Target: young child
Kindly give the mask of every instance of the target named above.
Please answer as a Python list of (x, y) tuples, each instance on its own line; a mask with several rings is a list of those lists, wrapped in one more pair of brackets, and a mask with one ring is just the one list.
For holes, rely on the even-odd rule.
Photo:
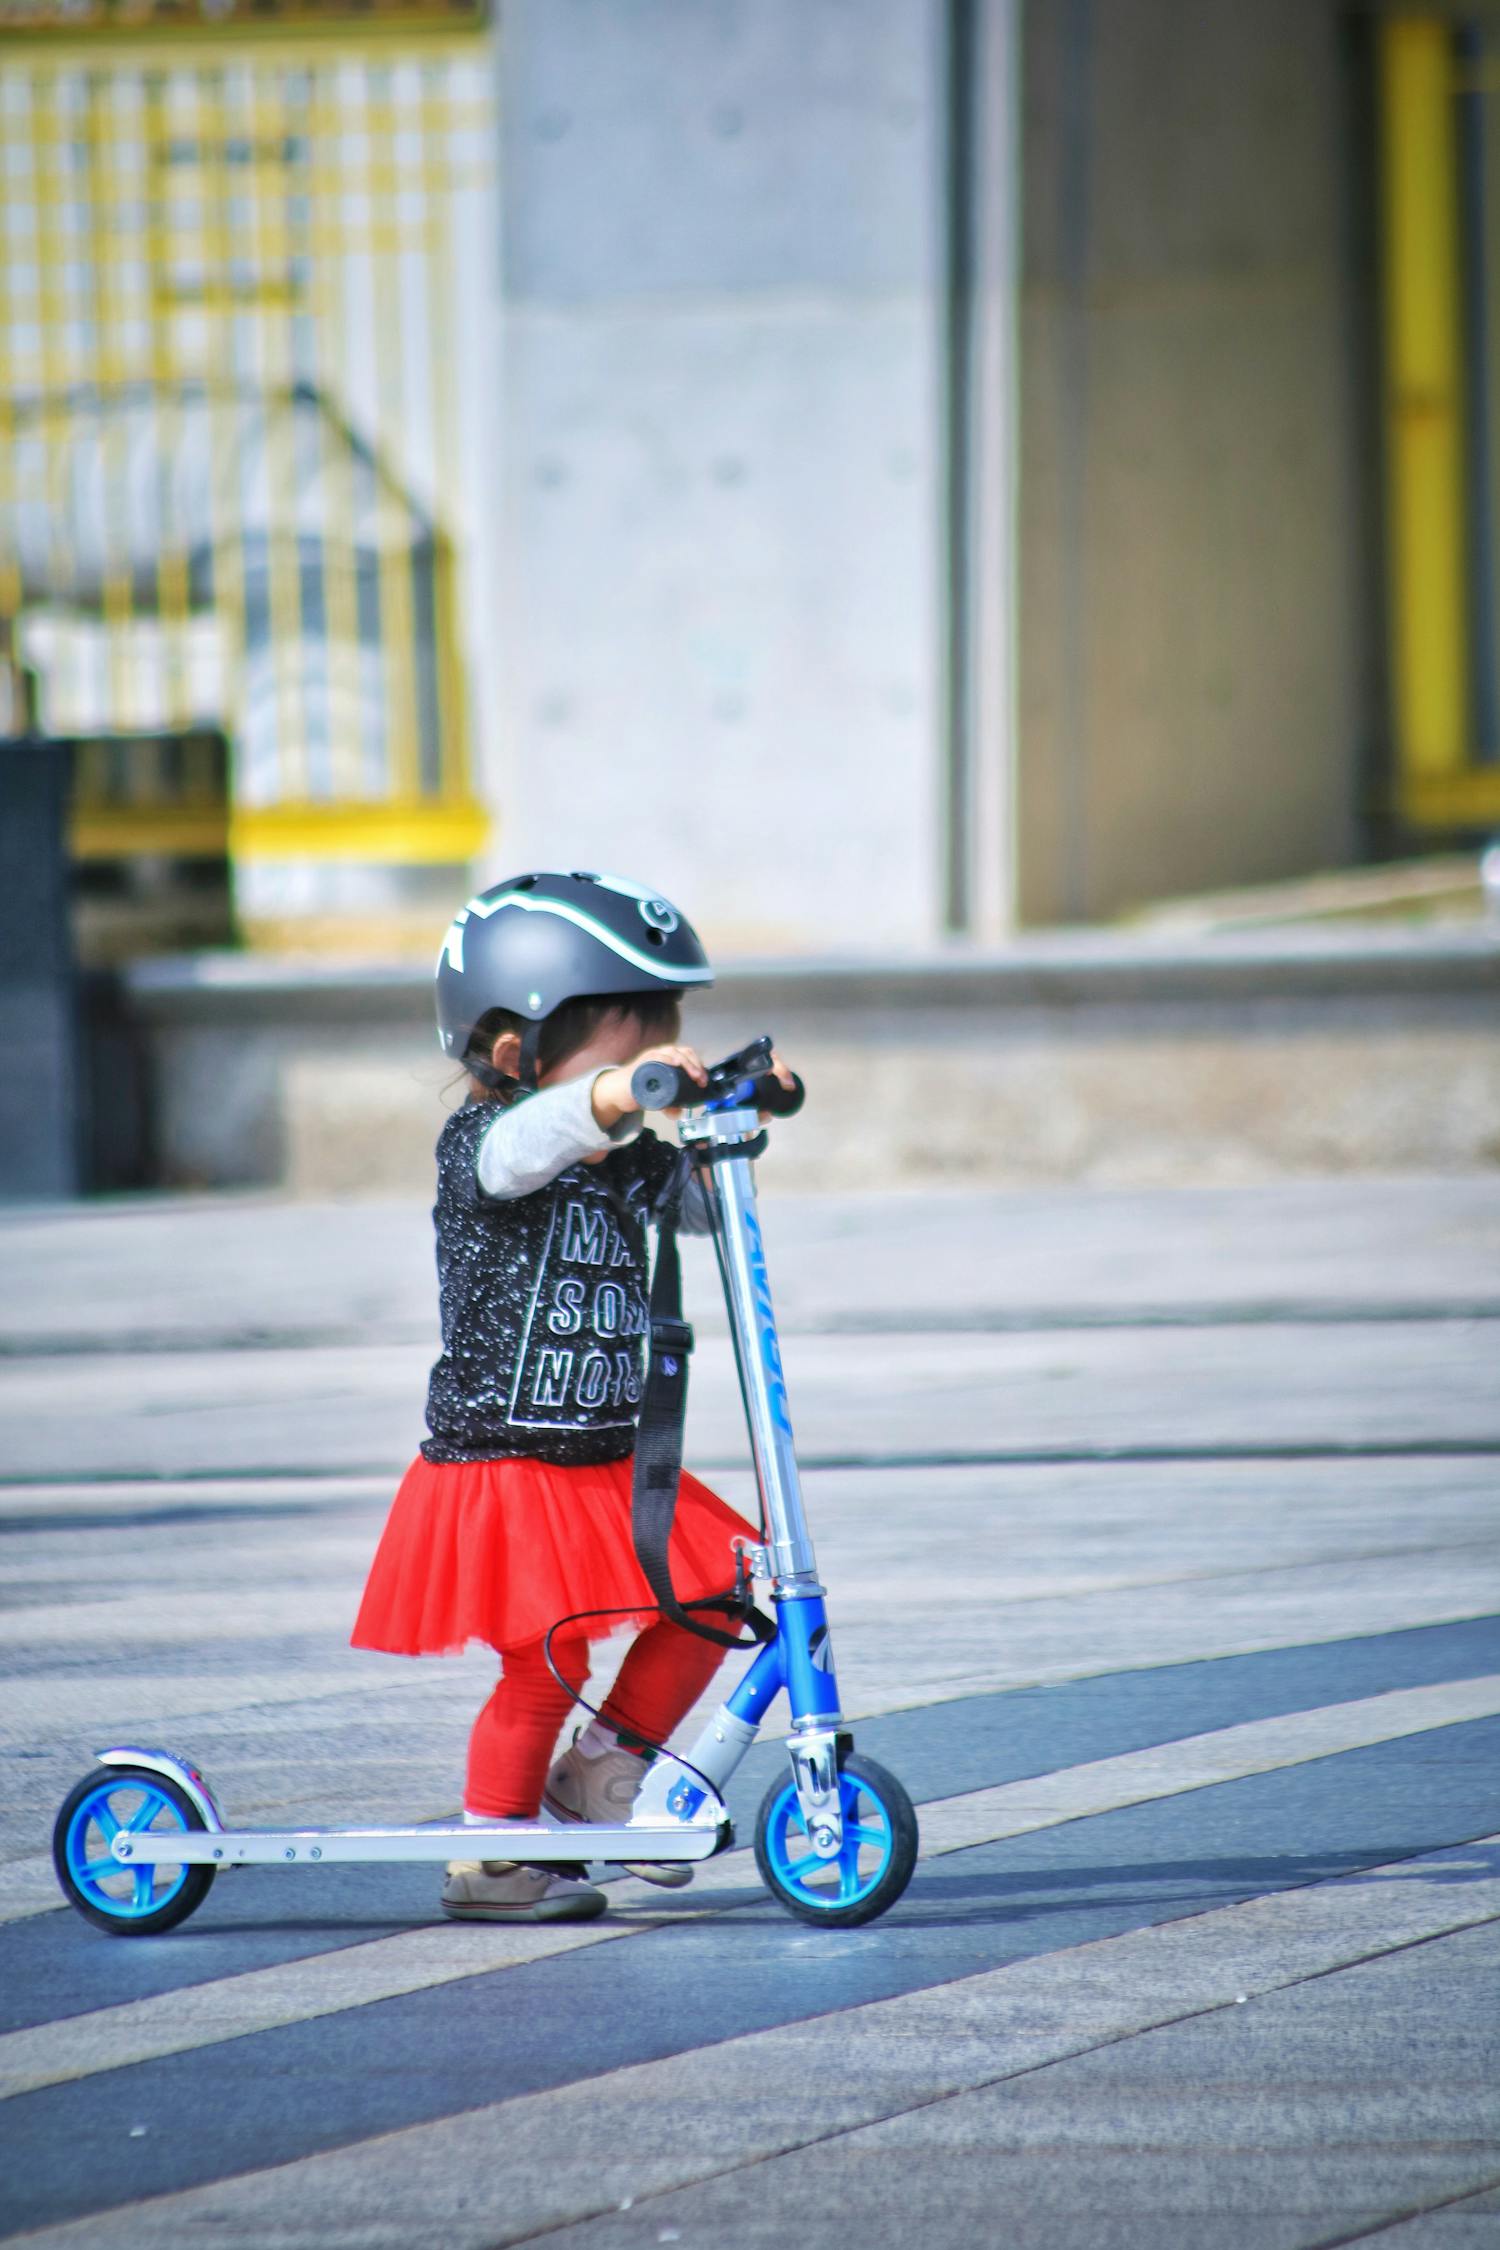
[[(470, 1074), (471, 1095), (441, 1131), (435, 1213), (443, 1349), (430, 1378), (427, 1437), (399, 1489), (375, 1556), (352, 1638), (355, 1645), (407, 1654), (455, 1653), (476, 1637), (500, 1652), (503, 1675), (472, 1729), (465, 1796), (466, 1819), (535, 1821), (541, 1807), (562, 1820), (625, 1820), (650, 1758), (707, 1687), (724, 1651), (656, 1614), (630, 1539), (632, 1456), (642, 1393), (648, 1274), (647, 1216), (672, 1166), (673, 1152), (643, 1127), (629, 1079), (646, 1054), (704, 1080), (702, 1061), (678, 1039), (678, 995), (711, 982), (712, 972), (693, 929), (663, 898), (618, 879), (581, 873), (515, 877), (473, 899), (454, 921), (437, 966), (439, 1040)], [(452, 1862), (441, 1897), (444, 1913), (464, 1920), (589, 1918), (605, 1911), (604, 1893), (559, 1868), (500, 1862)], [(673, 1581), (683, 1600), (725, 1591), (736, 1576), (732, 1541), (753, 1529), (699, 1481), (684, 1472), (671, 1545)], [(542, 1637), (559, 1618), (610, 1608), (628, 1615), (584, 1620), (553, 1638), (553, 1658), (570, 1684), (587, 1681), (590, 1643), (633, 1621), (641, 1626), (601, 1712), (548, 1771), (570, 1700), (545, 1665)], [(707, 1207), (694, 1183), (683, 1200), (683, 1229), (706, 1231)], [(691, 1868), (663, 1863), (631, 1870), (666, 1886), (688, 1882)]]

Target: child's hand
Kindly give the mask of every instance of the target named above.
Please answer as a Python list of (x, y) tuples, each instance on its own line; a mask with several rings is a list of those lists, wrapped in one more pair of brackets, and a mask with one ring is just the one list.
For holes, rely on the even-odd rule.
[[(610, 1130), (626, 1116), (638, 1113), (640, 1108), (631, 1091), (631, 1077), (644, 1062), (656, 1062), (673, 1066), (701, 1085), (707, 1085), (707, 1070), (696, 1050), (684, 1044), (671, 1044), (646, 1049), (627, 1063), (601, 1072), (593, 1083), (592, 1106), (595, 1119), (604, 1130)], [(679, 1114), (675, 1109), (664, 1114)]]
[[(777, 1051), (773, 1049), (771, 1059), (771, 1068), (778, 1081), (789, 1091), (793, 1091), (796, 1083), (795, 1075), (790, 1066), (782, 1059)], [(759, 1114), (762, 1123), (769, 1121), (773, 1113), (762, 1109)]]

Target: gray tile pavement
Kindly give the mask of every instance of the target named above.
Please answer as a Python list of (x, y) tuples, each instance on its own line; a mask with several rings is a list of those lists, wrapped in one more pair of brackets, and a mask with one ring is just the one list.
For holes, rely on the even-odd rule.
[[(789, 1329), (865, 1325), (920, 1329), (935, 1321), (1136, 1320), (1162, 1314), (1191, 1317), (1451, 1315), (1472, 1308), (1500, 1314), (1500, 1186), (1484, 1178), (1327, 1180), (1218, 1190), (788, 1195), (778, 1189), (773, 1155), (762, 1167), (761, 1205), (782, 1319)], [(430, 1223), (419, 1202), (294, 1204), (246, 1194), (0, 1212), (0, 1352), (126, 1348), (142, 1338), (193, 1349), (282, 1337), (427, 1345), (435, 1329)], [(687, 1243), (703, 1320), (718, 1325), (711, 1255)]]
[[(1492, 1947), (1497, 1905), (1494, 1842), (1285, 1891), (876, 2002), (616, 2070), (158, 2201), (140, 2214), (155, 2240), (171, 2246), (210, 2238), (234, 2250), (283, 2250), (315, 2242), (361, 2250), (431, 2239), (451, 2250), (480, 2250), (545, 2237), (592, 2213), (565, 2241), (619, 2243), (777, 2239), (776, 2228), (832, 2241), (836, 2225), (884, 2242), (900, 2227), (953, 2240), (1138, 2241), (1152, 2222), (1171, 2240), (1316, 2243), (1340, 2240), (1294, 2192), (1245, 2215), (1250, 2234), (1214, 2189), (1213, 2162), (1222, 2150), (1251, 2163), (1298, 2148), (1294, 2093), (1305, 2097), (1304, 2144), (1321, 2135), (1348, 2158), (1351, 2113), (1373, 2081), (1376, 2102), (1388, 2095), (1361, 1970), (1436, 1958), (1455, 1934), (1477, 1930)], [(1282, 2003), (1311, 1996), (1334, 2049), (1316, 2082), (1279, 2083), (1265, 2025)], [(1217, 2139), (1160, 2115), (1160, 2079), (1177, 2071), (1179, 2033), (1200, 2053), (1184, 2112), (1218, 2101)], [(1413, 2191), (1411, 2156), (1429, 2155), (1420, 2101), (1380, 2145), (1388, 2194)], [(1098, 2199), (1082, 2205), (1074, 2184), (1091, 2158), (1097, 2177), (1112, 2160), (1137, 2193), (1116, 2200), (1106, 2171)], [(1243, 2087), (1246, 2113), (1265, 2095), (1284, 2112), (1281, 2135), (1246, 2134), (1234, 2095)], [(1456, 2073), (1462, 2101), (1472, 2094), (1463, 2038), (1441, 2055), (1433, 2083)], [(964, 2173), (972, 2231), (945, 2231), (963, 2209), (947, 2191), (952, 2171)], [(1336, 2028), (1344, 2004), (1359, 2059), (1348, 2085)], [(47, 2234), (58, 2250), (90, 2239), (88, 2221)], [(1401, 2203), (1365, 2207), (1358, 2231), (1400, 2215)], [(1127, 2107), (1139, 2118), (1130, 2144), (1109, 2123)], [(811, 2186), (825, 2177), (849, 2192), (819, 2197)], [(1024, 2194), (1027, 2169), (1044, 2174), (1033, 2200)], [(1039, 2121), (1050, 2112), (1058, 2122), (1039, 2150)], [(999, 2238), (985, 2224), (987, 2208), (1004, 2216)], [(1082, 2096), (1070, 2099), (1070, 2072), (1081, 2067)], [(1437, 2151), (1472, 2163), (1474, 2146)], [(1247, 2052), (1262, 2077), (1236, 2073)], [(893, 2164), (879, 2122), (901, 2151)]]
[[(767, 1166), (764, 1200), (799, 1434), (814, 1467), (807, 1480), (848, 1710), (925, 1797), (1216, 1727), (1496, 1668), (1460, 1621), (1500, 1610), (1500, 1182), (1335, 1182), (1192, 1194), (778, 1198)], [(1249, 1892), (1317, 1882), (1319, 1822), (1350, 1851), (1408, 1829), (1420, 1850), (1495, 1800), (1494, 1720), (1053, 1829), (1029, 1845), (1020, 1892), (998, 1845), (933, 1861), (923, 1897), (852, 1940), (847, 1985), (822, 1933), (800, 1932), (761, 1902), (662, 1930), (620, 1989), (682, 2052), (648, 2100), (610, 2089), (565, 1996), (618, 1983), (541, 1961), (525, 1972), (555, 2086), (497, 2104), (495, 2140), (460, 2115), (439, 2120), (425, 2233), (419, 2156), (363, 2131), (273, 2199), (266, 2173), (152, 2209), (159, 2239), (255, 2243), (597, 2243), (933, 2239), (1024, 2244), (1321, 2245), (1379, 2228), (1421, 2250), (1494, 2240), (1500, 2071), (1480, 2068), (1494, 1958), (1450, 1898), (1422, 1944), (1380, 1963), (1403, 1924), (1397, 1884), (1341, 1894), (1335, 1966), (1194, 2023), (1151, 2020), (1094, 2057), (1066, 2048), (1091, 2006), (1069, 1968), (1084, 1912), (1108, 1901), (1125, 1948), (1133, 1915), (1166, 1915), (1156, 1941), (1213, 1922), (1214, 1866), (1241, 1866)], [(0, 1849), (12, 1895), (45, 1903), (48, 1815), (96, 1739), (165, 1735), (191, 1748), (246, 1817), (428, 1817), (452, 1809), (466, 1725), (494, 1670), (485, 1653), (423, 1666), (346, 1650), (347, 1623), (391, 1483), (417, 1432), (432, 1313), (425, 1215), (402, 1206), (288, 1206), (248, 1199), (0, 1215)], [(107, 1943), (59, 1912), (0, 1928), (35, 2021), (266, 1961), (379, 1942), (431, 1911), (423, 1883), (358, 1870), (307, 1878), (279, 1911), (253, 1876), (156, 1951)], [(728, 2097), (752, 2130), (768, 2103), (729, 2045), (694, 2047), (694, 1982), (746, 1974), (859, 1994), (859, 1976), (909, 1962), (909, 2008), (937, 2008), (965, 1948), (1000, 1943), (1014, 1913), (1042, 1948), (925, 2046), (912, 2026), (864, 2051), (887, 2122), (838, 2102), (856, 2009), (840, 2001), (786, 2049), (777, 2117), (801, 2101), (813, 2148), (774, 2134), (740, 2171), (649, 2174), (652, 2150), (709, 2152)], [(297, 2031), (283, 2073), (251, 2079), (245, 2041), (207, 2048), (182, 2083), (209, 2090), (238, 2149), (251, 2103), (265, 2163), (352, 2043), (334, 2015)], [(442, 2055), (444, 2099), (464, 2107), (464, 2046), (487, 2059), (470, 2096), (481, 2103), (506, 2040), (505, 1985), (472, 1978), (401, 2001), (400, 2072)], [(88, 2170), (131, 2198), (130, 2100), (154, 2082), (132, 2067), (59, 2106)], [(699, 1260), (698, 1457), (740, 1460), (734, 1394)], [(1065, 2040), (1019, 2091), (979, 2088), (972, 2064), (1013, 2001)], [(494, 2146), (522, 2159), (534, 2141), (570, 2152), (551, 2204), (495, 2195)], [(617, 2142), (651, 2201), (573, 2226)], [(959, 1936), (922, 1935), (937, 1900)], [(743, 1469), (717, 1480), (744, 1505)]]
[[(1330, 1462), (1264, 1467), (1247, 1463), (816, 1474), (806, 1488), (832, 1598), (841, 1683), (852, 1716), (1020, 1686), (1416, 1626), (1500, 1608), (1500, 1536), (1492, 1462)], [(35, 1493), (13, 1501), (28, 1529), (0, 1529), (7, 1599), (4, 1700), (0, 1700), (0, 1854), (34, 1854), (38, 1825), (102, 1733), (183, 1738), (249, 1816), (349, 1817), (374, 1803), (398, 1818), (440, 1813), (455, 1803), (466, 1729), (494, 1674), (485, 1652), (425, 1663), (347, 1650), (347, 1636), (387, 1490), (319, 1505), (316, 1485), (300, 1485), (273, 1508), (228, 1497), (206, 1521), (176, 1519), (182, 1487), (156, 1499), (162, 1522), (127, 1493), (113, 1527), (106, 1499), (77, 1525), (71, 1504), (49, 1520)], [(621, 1644), (603, 1645), (596, 1678), (612, 1678)]]
[(798, 2181), (818, 2180), (818, 2192), (800, 2198), (799, 2240), (821, 2250), (850, 2240), (894, 2248), (907, 2240), (911, 2178), (927, 2179), (946, 2240), (1066, 2246), (1103, 2244), (1307, 2246), (1356, 2238), (1405, 2208), (1488, 2190), (1500, 2177), (1500, 2109), (1494, 1987), (1500, 1964), (1500, 1924), (1491, 1923), (1138, 2035), (968, 2093), (938, 2099), (800, 2151), (550, 2236), (558, 2250), (633, 2250), (675, 2228), (681, 2241), (775, 2244)]
[[(1276, 1327), (1146, 1328), (1007, 1334), (797, 1337), (788, 1375), (799, 1444), (809, 1465), (849, 1459), (1071, 1457), (1104, 1451), (1207, 1456), (1218, 1452), (1463, 1450), (1500, 1455), (1500, 1323), (1456, 1321), (1294, 1329)], [(414, 1346), (341, 1345), (243, 1352), (160, 1352), (0, 1363), (0, 1462), (9, 1480), (399, 1472), (421, 1436), (429, 1352)], [(746, 1458), (737, 1385), (726, 1347), (707, 1338), (694, 1363), (688, 1426), (689, 1456), (714, 1468)]]

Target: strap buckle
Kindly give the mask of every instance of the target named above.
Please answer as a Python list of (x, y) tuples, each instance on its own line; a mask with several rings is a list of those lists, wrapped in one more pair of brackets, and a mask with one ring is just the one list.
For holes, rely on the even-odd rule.
[(730, 1542), (747, 1581), (755, 1579), (770, 1580), (774, 1577), (769, 1550), (763, 1542), (737, 1536)]
[(684, 1319), (669, 1316), (653, 1315), (649, 1323), (650, 1344), (653, 1357), (661, 1351), (687, 1355), (694, 1349), (695, 1340), (693, 1326)]
[[(736, 1569), (734, 1586), (722, 1594), (695, 1599), (681, 1605), (686, 1612), (715, 1609), (749, 1629), (755, 1643), (765, 1645), (777, 1637), (777, 1624), (755, 1608), (751, 1565), (747, 1557), (746, 1543), (739, 1541), (735, 1545)], [(723, 1638), (710, 1630), (704, 1637)]]

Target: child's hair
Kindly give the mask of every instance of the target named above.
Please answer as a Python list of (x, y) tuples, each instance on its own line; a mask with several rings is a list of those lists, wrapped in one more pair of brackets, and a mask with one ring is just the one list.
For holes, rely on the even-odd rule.
[[(578, 996), (563, 1003), (543, 1021), (537, 1059), (539, 1077), (587, 1044), (611, 1018), (632, 1019), (640, 1024), (644, 1045), (676, 1039), (680, 1026), (679, 1000), (668, 991), (612, 995)], [(497, 1007), (484, 1012), (470, 1035), (463, 1059), (488, 1061), (496, 1039), (505, 1032), (525, 1033), (528, 1021), (513, 1011)], [(496, 1098), (489, 1089), (480, 1089), (486, 1098)]]

